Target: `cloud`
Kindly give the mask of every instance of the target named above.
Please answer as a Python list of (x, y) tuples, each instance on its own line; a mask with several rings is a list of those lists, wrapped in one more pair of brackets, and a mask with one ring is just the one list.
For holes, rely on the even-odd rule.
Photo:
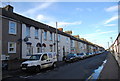
[(60, 26), (69, 25), (78, 25), (83, 23), (80, 21), (76, 21), (74, 22), (58, 22), (59, 27)]
[(106, 20), (104, 24), (107, 24), (118, 19), (118, 16), (114, 16), (110, 18), (111, 19)]
[[(38, 5), (40, 6), (37, 6), (28, 10), (22, 14), (33, 14), (37, 12), (38, 10), (42, 10), (47, 8), (53, 4), (55, 2), (45, 2), (41, 4)], [(53, 1), (55, 0), (51, 0)]]
[(83, 9), (81, 8), (76, 8), (77, 11), (83, 11)]
[(106, 24), (103, 26), (116, 26), (116, 24)]
[(111, 33), (116, 32), (114, 31), (107, 31), (103, 32), (98, 32), (89, 34), (81, 35), (82, 36), (87, 39), (91, 38), (94, 39), (92, 38), (97, 38), (101, 35)]
[(97, 30), (100, 32), (92, 33), (88, 34), (80, 35), (81, 37), (87, 39), (89, 41), (102, 46), (105, 47), (106, 47), (106, 44), (109, 39), (109, 37), (107, 35), (111, 34), (109, 35), (113, 36), (111, 35), (117, 32), (115, 31), (104, 31), (104, 32)]
[(105, 11), (110, 12), (117, 11), (118, 10), (118, 6), (116, 5), (114, 6), (112, 6), (108, 8), (105, 8)]
[(85, 10), (91, 12), (93, 10), (90, 8), (83, 9), (81, 8), (76, 8), (77, 11), (81, 11)]
[(40, 14), (36, 16), (36, 20), (46, 22), (51, 21), (55, 21), (55, 18), (49, 16), (45, 16), (45, 15)]
[(87, 9), (90, 13), (92, 10), (91, 8), (87, 8)]
[[(37, 15), (35, 19), (39, 21), (54, 27), (57, 26), (55, 24), (57, 20), (57, 19), (53, 17), (47, 16), (40, 14), (38, 15)], [(82, 24), (82, 21), (78, 21), (70, 22), (64, 22), (58, 21), (58, 27), (64, 27), (70, 25), (70, 26), (73, 25), (78, 25)]]
[[(59, 22), (61, 21), (57, 22), (58, 28), (62, 28), (61, 27), (63, 28), (69, 26), (73, 26), (82, 24), (82, 22), (81, 21), (69, 22)], [(53, 27), (57, 26), (56, 25), (56, 21), (50, 21), (47, 23), (45, 23)]]
[(100, 32), (102, 30), (98, 29), (97, 28), (96, 32)]

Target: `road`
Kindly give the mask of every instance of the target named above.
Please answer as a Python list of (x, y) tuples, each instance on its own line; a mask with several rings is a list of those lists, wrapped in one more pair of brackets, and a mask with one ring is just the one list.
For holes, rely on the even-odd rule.
[(7, 81), (7, 80), (20, 79), (18, 80), (23, 79), (27, 79), (31, 80), (36, 79), (82, 79), (86, 80), (93, 72), (94, 74), (94, 71), (102, 65), (104, 60), (106, 59), (107, 53), (106, 51), (105, 53), (91, 57), (87, 58), (83, 60), (77, 61), (78, 62), (64, 64), (63, 66), (58, 67), (54, 69), (46, 69), (46, 70), (39, 73), (30, 74), (28, 75), (23, 75), (22, 77), (22, 75), (15, 77), (4, 79)]

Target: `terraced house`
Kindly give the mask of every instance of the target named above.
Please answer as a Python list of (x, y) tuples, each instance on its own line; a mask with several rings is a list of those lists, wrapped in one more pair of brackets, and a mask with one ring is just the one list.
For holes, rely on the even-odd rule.
[[(64, 56), (65, 56), (69, 53), (77, 53), (84, 52), (86, 53), (90, 51), (90, 50), (87, 49), (88, 44), (89, 46), (89, 48), (96, 48), (96, 46), (88, 43), (88, 42), (81, 40), (80, 39), (73, 36), (64, 32), (63, 33), (63, 29), (57, 29), (48, 25), (44, 24), (29, 18), (25, 17), (13, 12), (13, 7), (10, 5), (5, 6), (7, 7), (0, 8), (0, 11), (1, 9), (2, 13), (0, 13), (0, 45), (2, 48), (0, 51), (2, 57), (2, 61), (3, 63), (7, 63), (8, 67), (8, 69), (12, 69), (19, 68), (20, 63), (24, 60), (28, 59), (30, 55), (35, 54), (33, 53), (48, 52), (56, 52), (58, 45), (58, 55), (59, 61), (62, 61)], [(100, 47), (98, 46), (97, 46), (98, 48)], [(57, 35), (56, 33), (57, 30)]]

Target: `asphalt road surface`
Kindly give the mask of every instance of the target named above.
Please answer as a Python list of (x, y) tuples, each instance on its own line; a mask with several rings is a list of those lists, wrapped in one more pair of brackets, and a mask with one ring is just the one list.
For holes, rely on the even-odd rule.
[[(37, 73), (26, 75), (22, 75), (15, 77), (5, 79), (5, 81), (10, 81), (8, 80), (13, 81), (15, 78), (15, 81), (17, 81), (17, 79), (21, 81), (25, 80), (25, 81), (29, 80), (42, 79), (80, 79), (87, 80), (89, 76), (93, 73), (94, 73), (94, 71), (102, 65), (104, 60), (106, 59), (107, 53), (107, 52), (103, 53), (102, 54), (87, 58), (83, 60), (80, 60), (76, 62), (70, 63), (68, 63), (63, 66), (58, 67), (54, 69), (47, 69), (44, 71)], [(21, 80), (22, 79), (24, 80)]]

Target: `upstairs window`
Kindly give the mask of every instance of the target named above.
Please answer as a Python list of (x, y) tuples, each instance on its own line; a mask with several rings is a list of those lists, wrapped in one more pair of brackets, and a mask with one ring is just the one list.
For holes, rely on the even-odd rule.
[(30, 37), (30, 27), (26, 27), (26, 37)]
[(50, 32), (50, 39), (52, 42), (52, 32)]
[(60, 35), (58, 33), (58, 41), (60, 41)]
[(66, 43), (68, 43), (68, 38), (66, 38)]
[(44, 40), (47, 40), (47, 31), (44, 31)]
[(9, 22), (9, 34), (16, 34), (17, 29), (16, 26), (16, 22), (10, 21)]
[(35, 38), (38, 38), (38, 29), (35, 29)]

